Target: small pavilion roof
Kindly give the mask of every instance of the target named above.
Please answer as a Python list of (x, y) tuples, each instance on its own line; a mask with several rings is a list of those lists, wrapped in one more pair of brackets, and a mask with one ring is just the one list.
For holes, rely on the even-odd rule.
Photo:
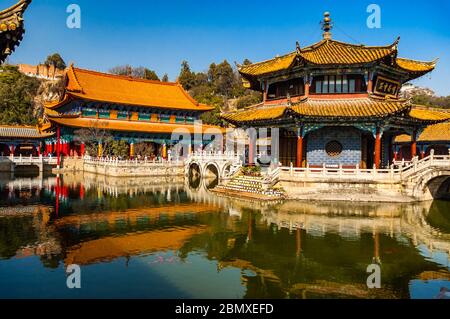
[(39, 131), (37, 127), (29, 126), (20, 126), (18, 125), (14, 126), (0, 125), (0, 138), (18, 138), (37, 139), (47, 137), (53, 135), (52, 133), (42, 133)]

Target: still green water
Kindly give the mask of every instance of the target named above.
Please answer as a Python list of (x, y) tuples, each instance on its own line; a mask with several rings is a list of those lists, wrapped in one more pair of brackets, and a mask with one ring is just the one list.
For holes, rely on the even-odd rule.
[[(0, 185), (0, 298), (441, 298), (450, 297), (450, 262), (450, 203), (438, 201), (418, 204), (379, 204), (292, 202), (261, 203), (220, 197), (209, 192), (210, 185), (205, 181), (186, 182), (173, 179), (150, 180), (110, 179), (87, 175), (39, 179), (19, 178), (14, 180), (2, 179)], [(73, 263), (81, 266), (81, 289), (67, 289), (65, 268)], [(381, 289), (368, 289), (366, 268), (374, 262), (381, 266)]]

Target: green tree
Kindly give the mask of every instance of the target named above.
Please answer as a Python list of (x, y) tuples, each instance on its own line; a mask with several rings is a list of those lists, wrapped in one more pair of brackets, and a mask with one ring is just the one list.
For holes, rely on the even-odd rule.
[(37, 94), (40, 84), (39, 80), (24, 75), (18, 71), (17, 67), (11, 66), (0, 67), (0, 123), (2, 124), (37, 125), (37, 119), (34, 115), (33, 109), (34, 99)]
[(189, 90), (196, 86), (196, 82), (195, 75), (191, 70), (189, 65), (187, 61), (183, 61), (181, 65), (181, 70), (179, 75), (178, 80), (183, 87), (184, 89)]
[(147, 68), (144, 69), (143, 79), (152, 80), (160, 81), (159, 77), (158, 76), (154, 70), (151, 70)]
[(66, 64), (59, 53), (55, 53), (53, 54), (48, 56), (44, 64), (48, 66), (53, 66), (57, 68), (62, 70), (66, 68)]

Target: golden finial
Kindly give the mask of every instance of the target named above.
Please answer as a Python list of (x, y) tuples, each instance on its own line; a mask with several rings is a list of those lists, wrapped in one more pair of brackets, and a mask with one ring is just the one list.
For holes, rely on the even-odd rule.
[(326, 40), (332, 39), (331, 38), (331, 32), (330, 32), (333, 27), (333, 23), (331, 21), (330, 14), (329, 12), (325, 12), (323, 21), (321, 23), (321, 27), (324, 32), (323, 34), (323, 38)]

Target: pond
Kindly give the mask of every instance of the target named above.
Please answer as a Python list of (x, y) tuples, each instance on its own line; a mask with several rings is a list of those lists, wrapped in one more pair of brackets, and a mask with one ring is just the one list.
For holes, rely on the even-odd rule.
[[(266, 203), (217, 196), (209, 191), (214, 182), (177, 179), (115, 179), (85, 174), (81, 175), (50, 176), (43, 179), (22, 177), (14, 179), (0, 178), (0, 298), (441, 298), (449, 296), (450, 286), (450, 203), (442, 201), (411, 204), (385, 204), (284, 201)], [(79, 265), (81, 289), (68, 289), (66, 268), (70, 265)], [(367, 288), (368, 268), (371, 264), (379, 265), (381, 289)]]

